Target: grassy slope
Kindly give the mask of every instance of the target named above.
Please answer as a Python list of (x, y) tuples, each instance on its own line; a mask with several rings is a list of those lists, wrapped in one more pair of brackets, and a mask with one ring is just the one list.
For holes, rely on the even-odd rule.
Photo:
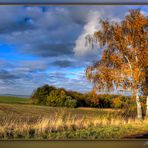
[(91, 109), (82, 108), (78, 109), (62, 108), (57, 107), (39, 106), (29, 104), (29, 100), (20, 98), (12, 97), (0, 97), (0, 139), (5, 139), (9, 138), (11, 139), (16, 138), (31, 139), (29, 138), (42, 139), (115, 139), (122, 138), (126, 136), (143, 132), (148, 131), (148, 121), (134, 121), (130, 119), (128, 121), (124, 120), (120, 114), (120, 111), (116, 110)]

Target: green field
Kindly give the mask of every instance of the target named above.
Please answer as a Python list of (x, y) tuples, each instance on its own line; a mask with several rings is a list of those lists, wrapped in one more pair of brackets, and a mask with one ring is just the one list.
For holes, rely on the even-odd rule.
[(31, 100), (27, 98), (23, 98), (8, 96), (0, 96), (0, 103), (4, 103), (17, 104), (28, 104), (30, 101)]
[(25, 99), (13, 97), (0, 97), (0, 139), (43, 139), (56, 140), (60, 139), (64, 140), (69, 139), (77, 140), (84, 139), (88, 140), (95, 139), (99, 140), (104, 139), (121, 139), (134, 134), (139, 134), (148, 131), (148, 121), (146, 120), (142, 121), (138, 121), (134, 119), (127, 118), (123, 116), (123, 110), (104, 109), (88, 108), (78, 108), (74, 109), (70, 108), (57, 107), (39, 106), (30, 104), (30, 99)]

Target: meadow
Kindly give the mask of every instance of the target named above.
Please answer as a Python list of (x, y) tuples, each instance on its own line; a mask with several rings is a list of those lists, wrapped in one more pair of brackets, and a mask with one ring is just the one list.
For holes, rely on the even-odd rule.
[(0, 103), (6, 103), (10, 104), (8, 103), (13, 104), (28, 104), (30, 101), (30, 99), (17, 97), (11, 96), (0, 96)]
[(30, 99), (25, 99), (9, 97), (0, 97), (0, 139), (36, 139), (59, 140), (98, 140), (107, 139), (105, 140), (114, 139), (125, 139), (131, 135), (143, 133), (148, 132), (148, 120), (139, 121), (132, 118), (128, 118), (123, 115), (124, 110), (114, 109), (108, 109), (86, 108), (78, 108), (54, 107), (34, 105), (30, 104)]

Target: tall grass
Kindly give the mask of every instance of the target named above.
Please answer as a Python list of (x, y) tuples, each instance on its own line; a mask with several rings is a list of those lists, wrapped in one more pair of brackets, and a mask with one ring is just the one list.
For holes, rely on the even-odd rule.
[(75, 115), (70, 112), (67, 112), (67, 110), (61, 109), (59, 111), (52, 113), (52, 115), (48, 117), (46, 116), (39, 116), (35, 118), (30, 116), (24, 118), (24, 117), (19, 116), (19, 118), (15, 115), (14, 114), (10, 114), (6, 116), (0, 117), (0, 138), (3, 139), (21, 139), (19, 138), (28, 139), (60, 139), (64, 140), (69, 139), (118, 139), (131, 134), (136, 134), (147, 130), (148, 132), (148, 120), (141, 121), (129, 118), (128, 119), (123, 117), (118, 114), (114, 115), (114, 116), (110, 113), (106, 114), (106, 116), (97, 116), (93, 115), (89, 116), (81, 116), (81, 117), (76, 114)]

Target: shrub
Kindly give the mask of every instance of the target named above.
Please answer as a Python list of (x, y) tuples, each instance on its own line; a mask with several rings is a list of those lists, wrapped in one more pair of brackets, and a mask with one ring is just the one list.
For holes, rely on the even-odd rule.
[(112, 103), (112, 107), (115, 108), (122, 108), (122, 103), (123, 103), (121, 99), (121, 97), (117, 97), (113, 99)]
[(77, 101), (73, 99), (72, 98), (71, 96), (67, 96), (66, 92), (65, 91), (61, 89), (59, 89), (51, 91), (48, 97), (47, 98), (47, 105), (52, 106), (56, 107), (54, 106), (59, 106), (63, 107), (61, 106), (70, 107), (76, 107), (77, 105)]
[(37, 88), (33, 93), (32, 97), (31, 98), (33, 103), (36, 104), (40, 104), (45, 105), (47, 101), (47, 97), (51, 91), (56, 89), (56, 88), (52, 86), (44, 85), (44, 86)]
[(66, 100), (66, 95), (64, 91), (60, 90), (54, 90), (50, 92), (49, 96), (47, 96), (47, 105), (52, 106), (64, 106), (64, 104)]
[(77, 100), (71, 99), (66, 99), (65, 104), (64, 102), (64, 106), (73, 108), (77, 107)]
[(87, 94), (85, 94), (75, 91), (67, 91), (67, 93), (66, 91), (67, 95), (73, 97), (71, 98), (77, 101), (77, 107), (84, 107), (89, 106), (87, 103), (87, 96), (88, 98)]
[(117, 95), (104, 94), (100, 94), (98, 95), (99, 105), (97, 105), (101, 108), (112, 108), (112, 105), (113, 99), (117, 97)]
[[(63, 88), (57, 88), (52, 86), (46, 85), (43, 86), (38, 88), (33, 92), (31, 99), (33, 104), (45, 105), (52, 106), (61, 106), (72, 107), (76, 107), (78, 106), (78, 102), (75, 98), (79, 96), (80, 94), (81, 93), (70, 92), (70, 93)], [(83, 95), (84, 94), (81, 94), (81, 98)], [(68, 95), (71, 94), (72, 96)]]

